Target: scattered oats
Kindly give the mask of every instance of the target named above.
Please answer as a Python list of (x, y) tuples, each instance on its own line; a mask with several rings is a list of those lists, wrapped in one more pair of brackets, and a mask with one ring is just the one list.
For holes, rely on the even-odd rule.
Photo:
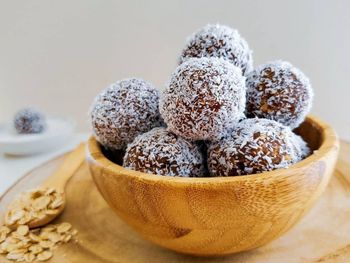
[(18, 224), (23, 225), (27, 223), (31, 220), (31, 218), (30, 214), (26, 213), (27, 214), (23, 214), (25, 215), (17, 221)]
[(33, 245), (29, 247), (29, 251), (36, 255), (37, 254), (43, 251), (43, 248), (38, 244), (34, 244), (36, 245)]
[(16, 244), (18, 241), (14, 236), (10, 236), (7, 240), (8, 243), (12, 244)]
[(31, 246), (30, 239), (25, 239), (27, 240), (22, 240), (20, 244), (22, 245), (19, 247), (27, 249)]
[(42, 240), (48, 240), (49, 239), (48, 234), (50, 232), (41, 232), (39, 236), (42, 242)]
[(37, 255), (37, 259), (40, 261), (45, 261), (49, 259), (53, 256), (52, 252), (48, 251), (43, 251), (43, 252)]
[(40, 237), (36, 235), (33, 233), (29, 233), (29, 237), (33, 243), (39, 243), (41, 241)]
[(63, 240), (65, 243), (69, 242), (71, 240), (72, 236), (73, 235), (66, 235)]
[(4, 226), (1, 226), (0, 229), (0, 233), (3, 234), (4, 233), (6, 235), (10, 233), (11, 231), (8, 227)]
[(10, 260), (23, 261), (24, 259), (24, 254), (20, 252), (18, 253), (17, 251), (13, 251), (9, 253), (8, 253), (6, 257), (6, 258)]
[(30, 253), (26, 253), (24, 256), (25, 263), (26, 262), (30, 262), (34, 261), (35, 257), (35, 255), (29, 252)]
[[(52, 252), (56, 246), (62, 244), (70, 242), (72, 240), (73, 236), (77, 234), (77, 230), (72, 228), (71, 224), (65, 222), (58, 224), (52, 224), (39, 228), (29, 229), (28, 225), (21, 225), (16, 229), (11, 229), (6, 226), (0, 226), (0, 234), (2, 238), (0, 242), (0, 254), (6, 255), (7, 259), (15, 261), (22, 262), (44, 261), (52, 257)], [(74, 242), (78, 242), (75, 238)]]
[(9, 210), (5, 218), (7, 225), (12, 225), (22, 218), (23, 217), (25, 216), (25, 211), (21, 209), (19, 210), (16, 208), (12, 209), (14, 210)]
[(17, 225), (21, 225), (28, 224), (33, 221), (40, 219), (48, 215), (52, 215), (57, 214), (64, 203), (63, 193), (54, 188), (43, 188), (41, 189), (36, 189), (26, 192), (22, 193), (16, 200), (11, 203), (6, 214), (5, 219), (5, 224), (13, 228)]
[(51, 233), (49, 233), (48, 236), (49, 240), (54, 243), (54, 244), (59, 242), (60, 240), (61, 242), (61, 238), (60, 234), (53, 232)]
[(10, 205), (5, 215), (5, 225), (0, 227), (0, 254), (5, 255), (7, 259), (19, 262), (45, 261), (49, 259), (53, 256), (53, 249), (58, 245), (68, 243), (77, 232), (77, 230), (72, 229), (72, 225), (68, 223), (52, 224), (46, 226), (33, 229), (29, 228), (30, 223), (48, 215), (53, 215), (58, 213), (64, 203), (63, 193), (59, 192), (54, 188), (37, 189), (26, 192), (22, 194), (14, 201)]
[(48, 225), (44, 227), (43, 227), (41, 231), (44, 232), (51, 232), (56, 230), (56, 226), (54, 225)]
[(22, 236), (26, 236), (27, 235), (29, 231), (29, 227), (26, 225), (20, 225), (17, 229), (17, 233)]
[(13, 243), (7, 242), (9, 243), (4, 242), (6, 243), (2, 243), (4, 244), (3, 249), (7, 251), (7, 252), (11, 252), (17, 249), (17, 245)]
[(22, 240), (22, 237), (24, 236), (22, 236), (16, 232), (14, 232), (11, 234), (11, 238), (13, 238), (13, 239), (12, 243), (16, 243), (21, 240)]
[(63, 205), (64, 200), (62, 199), (64, 198), (58, 198), (52, 202), (49, 207), (51, 209), (56, 209), (60, 207), (62, 205)]
[(60, 233), (64, 233), (70, 230), (72, 226), (71, 224), (67, 223), (64, 223), (60, 224), (57, 228), (57, 232)]
[(39, 242), (39, 245), (43, 248), (52, 248), (54, 245), (54, 243), (48, 240), (41, 240), (43, 241)]
[(42, 196), (34, 200), (32, 206), (35, 210), (39, 211), (45, 209), (49, 205), (51, 201), (49, 197), (47, 196)]
[(46, 210), (45, 213), (47, 215), (55, 215), (59, 213), (59, 210), (57, 209), (54, 209), (50, 210)]
[(23, 256), (25, 252), (26, 254), (27, 250), (28, 249), (20, 248), (18, 249), (17, 249), (13, 251), (12, 252), (12, 253), (23, 254)]

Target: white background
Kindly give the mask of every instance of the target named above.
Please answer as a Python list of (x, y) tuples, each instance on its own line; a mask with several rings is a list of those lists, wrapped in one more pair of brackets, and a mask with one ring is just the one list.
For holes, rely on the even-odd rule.
[(256, 65), (275, 59), (286, 59), (299, 67), (310, 77), (316, 94), (313, 113), (330, 122), (342, 137), (350, 139), (350, 119), (349, 115), (350, 85), (350, 1), (300, 1), (282, 1), (278, 0), (262, 1), (219, 1), (195, 0), (169, 1), (164, 0), (150, 1), (72, 0), (49, 1), (45, 0), (9, 1), (0, 0), (0, 120), (9, 119), (18, 108), (29, 105), (35, 105), (52, 114), (70, 116), (77, 120), (79, 131), (87, 131), (88, 127), (86, 119), (88, 108), (94, 96), (103, 88), (115, 80), (132, 76), (144, 78), (162, 89), (169, 76), (176, 64), (177, 58), (187, 36), (205, 24), (219, 22), (237, 28), (246, 39), (254, 51), (254, 60)]

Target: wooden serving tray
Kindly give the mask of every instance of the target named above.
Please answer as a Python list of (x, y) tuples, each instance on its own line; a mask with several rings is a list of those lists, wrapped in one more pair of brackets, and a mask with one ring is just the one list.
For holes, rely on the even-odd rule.
[[(250, 251), (229, 256), (204, 258), (179, 254), (159, 247), (138, 237), (136, 233), (118, 218), (110, 209), (99, 193), (92, 180), (86, 164), (82, 165), (67, 185), (67, 206), (62, 216), (58, 218), (56, 222), (64, 221), (69, 222), (79, 231), (77, 236), (78, 242), (72, 242), (59, 246), (54, 252), (54, 256), (49, 262), (77, 262), (81, 263), (96, 262), (201, 262), (350, 262), (350, 143), (342, 142), (339, 160), (334, 175), (325, 192), (310, 213), (295, 227), (282, 237), (263, 247)], [(61, 156), (44, 164), (25, 175), (0, 198), (0, 223), (4, 215), (7, 205), (18, 193), (37, 186), (54, 171), (62, 162), (65, 156)], [(1, 254), (0, 262), (9, 262)]]

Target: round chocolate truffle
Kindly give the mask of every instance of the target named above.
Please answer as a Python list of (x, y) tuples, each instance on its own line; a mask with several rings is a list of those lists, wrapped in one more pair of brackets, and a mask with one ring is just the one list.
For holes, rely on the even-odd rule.
[(198, 140), (211, 140), (220, 138), (244, 116), (246, 90), (245, 83), (245, 77), (241, 75), (241, 70), (232, 64), (224, 60), (216, 58), (192, 58), (178, 66), (173, 74), (160, 102), (160, 111), (164, 120), (167, 125), (169, 130), (187, 139)]
[(208, 166), (211, 176), (230, 176), (254, 174), (281, 168), (285, 168), (299, 161), (308, 155), (309, 150), (302, 138), (292, 132), (289, 127), (284, 126), (279, 123), (272, 120), (255, 118), (242, 120), (235, 128), (232, 133), (222, 140), (211, 143), (208, 150)]
[(221, 25), (207, 25), (199, 30), (189, 37), (180, 57), (180, 64), (190, 58), (209, 57), (213, 57), (222, 58), (232, 63), (236, 66), (240, 67), (243, 73), (244, 74), (252, 70), (253, 65), (252, 52), (244, 38), (241, 37), (238, 31), (229, 27)]
[(128, 143), (132, 142), (135, 137), (156, 127), (161, 125), (161, 120), (158, 108), (159, 104), (159, 91), (153, 87), (150, 83), (140, 79), (131, 78), (119, 81), (109, 86), (98, 95), (92, 105), (91, 109), (90, 118), (93, 132), (96, 139), (105, 147), (112, 150), (117, 150), (125, 148)]
[(15, 114), (14, 119), (14, 126), (17, 132), (21, 134), (29, 134), (42, 133), (45, 129), (47, 125), (46, 123), (46, 119), (43, 113), (36, 109), (32, 108), (25, 108), (20, 110)]
[(271, 119), (279, 122), (292, 128), (298, 127), (304, 120), (311, 108), (313, 96), (313, 92), (308, 78), (298, 69), (292, 66), (290, 63), (282, 61), (274, 61), (260, 66), (247, 75), (247, 104), (246, 113), (248, 117), (255, 117)]
[(203, 176), (205, 169), (203, 163), (203, 158), (200, 147), (197, 143), (188, 141), (168, 131), (164, 128), (160, 127), (138, 136), (127, 148), (123, 163), (124, 167), (146, 173), (171, 176), (194, 177)]

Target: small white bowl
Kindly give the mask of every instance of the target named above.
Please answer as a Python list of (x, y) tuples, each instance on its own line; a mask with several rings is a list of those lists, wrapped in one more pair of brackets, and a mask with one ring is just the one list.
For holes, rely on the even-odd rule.
[(72, 136), (74, 129), (75, 123), (68, 119), (56, 117), (52, 117), (47, 119), (47, 126), (45, 131), (41, 133), (37, 134), (18, 134), (15, 130), (11, 122), (3, 123), (0, 124), (0, 152), (12, 155), (27, 155), (40, 153), (57, 147), (64, 144)]

